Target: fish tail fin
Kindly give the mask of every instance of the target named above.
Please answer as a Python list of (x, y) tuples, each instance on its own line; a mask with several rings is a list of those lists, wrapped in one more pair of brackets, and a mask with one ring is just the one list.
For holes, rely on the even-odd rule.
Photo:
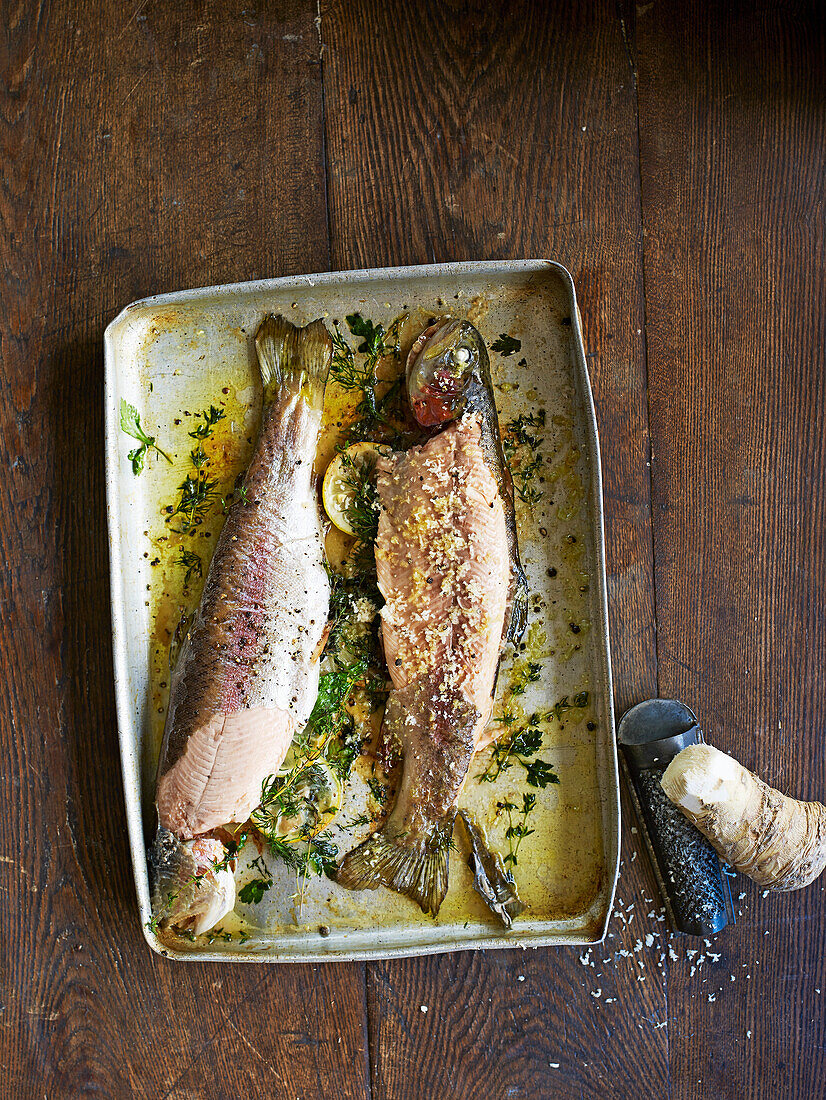
[(298, 393), (314, 407), (321, 409), (332, 355), (332, 340), (323, 322), (319, 319), (300, 329), (282, 316), (270, 314), (262, 322), (255, 336), (255, 342), (266, 404), (286, 394)]
[(453, 819), (441, 823), (425, 842), (413, 844), (407, 834), (393, 834), (387, 827), (375, 833), (345, 856), (336, 873), (336, 881), (351, 890), (372, 889), (384, 886), (404, 895), (419, 904), (423, 912), (437, 916), (448, 887), (449, 853), (453, 829)]

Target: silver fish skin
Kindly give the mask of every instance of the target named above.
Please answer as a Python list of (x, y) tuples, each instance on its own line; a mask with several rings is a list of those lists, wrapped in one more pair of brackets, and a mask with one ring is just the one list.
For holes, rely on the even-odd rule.
[[(329, 609), (329, 583), (324, 564), (323, 543), (313, 465), (321, 425), (324, 391), (333, 345), (321, 320), (299, 329), (283, 318), (269, 316), (262, 324), (255, 339), (263, 387), (263, 410), (259, 436), (238, 499), (232, 506), (218, 541), (197, 612), (174, 670), (158, 772), (156, 799), (160, 829), (183, 845), (229, 824), (246, 820), (261, 800), (262, 785), (281, 765), (294, 735), (308, 720), (318, 692), (320, 652)], [(194, 907), (209, 907), (203, 893), (219, 886), (201, 880)], [(178, 852), (175, 861), (166, 860), (172, 879), (188, 858)]]

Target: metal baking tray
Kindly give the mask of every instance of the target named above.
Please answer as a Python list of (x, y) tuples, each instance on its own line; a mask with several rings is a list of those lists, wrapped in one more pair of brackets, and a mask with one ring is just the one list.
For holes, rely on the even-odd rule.
[[(602, 940), (610, 915), (618, 868), (619, 805), (607, 612), (599, 444), (573, 281), (566, 269), (547, 259), (467, 263), (315, 274), (170, 293), (130, 304), (105, 332), (106, 465), (116, 699), (128, 827), (141, 920), (151, 947), (172, 958), (224, 961), (308, 961), (387, 958), (467, 949), (586, 944)], [(191, 411), (223, 403), (239, 443), (229, 458), (230, 474), (243, 467), (261, 407), (251, 338), (264, 312), (280, 312), (299, 324), (321, 316), (329, 322), (356, 311), (386, 326), (400, 313), (421, 310), (421, 316), (450, 313), (472, 319), (490, 347), (504, 333), (522, 342), (518, 354), (490, 353), (501, 423), (544, 406), (548, 428), (542, 499), (519, 515), (520, 545), (533, 596), (538, 641), (543, 648), (541, 680), (528, 685), (523, 704), (527, 714), (588, 691), (588, 707), (561, 712), (546, 740), (545, 758), (555, 766), (561, 782), (539, 791), (531, 824), (536, 830), (520, 847), (516, 881), (528, 909), (506, 934), (475, 894), (461, 848), (451, 857), (451, 889), (437, 919), (422, 915), (413, 903), (386, 890), (351, 893), (323, 876), (306, 881), (299, 905), (289, 873), (271, 864), (275, 884), (258, 906), (239, 905), (212, 942), (162, 944), (147, 927), (151, 909), (146, 850), (155, 826), (153, 788), (168, 685), (167, 650), (177, 611), (170, 593), (175, 567), (164, 547), (163, 504), (173, 498), (189, 464)], [(492, 784), (470, 781), (462, 798), (482, 819), (500, 849), (505, 828), (497, 804), (524, 791), (524, 771), (513, 767)], [(140, 477), (133, 474), (127, 455), (134, 443), (120, 431), (120, 398), (138, 407), (144, 426), (173, 457), (174, 466), (152, 455)], [(256, 850), (240, 856), (239, 883)]]

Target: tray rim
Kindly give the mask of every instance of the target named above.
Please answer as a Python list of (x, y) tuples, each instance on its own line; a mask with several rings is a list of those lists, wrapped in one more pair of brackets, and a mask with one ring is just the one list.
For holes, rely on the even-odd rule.
[[(119, 747), (129, 843), (142, 932), (152, 951), (166, 958), (189, 962), (310, 963), (341, 961), (370, 961), (448, 953), (452, 951), (594, 945), (604, 941), (613, 908), (619, 869), (621, 815), (608, 612), (601, 452), (593, 395), (584, 350), (581, 319), (573, 277), (563, 265), (547, 258), (511, 260), (480, 260), (321, 272), (198, 287), (148, 296), (129, 303), (104, 330), (104, 373), (105, 467), (114, 679)], [(150, 904), (140, 786), (130, 783), (126, 764), (135, 765), (134, 709), (128, 699), (128, 671), (123, 643), (126, 627), (121, 579), (120, 514), (117, 471), (119, 466), (119, 412), (116, 407), (117, 383), (114, 348), (120, 330), (138, 311), (194, 303), (221, 295), (252, 294), (384, 279), (396, 283), (409, 278), (450, 277), (540, 273), (554, 270), (564, 283), (571, 305), (572, 357), (585, 415), (587, 440), (591, 453), (591, 491), (593, 504), (600, 652), (606, 697), (608, 789), (603, 792), (604, 866), (607, 880), (605, 914), (594, 939), (586, 934), (589, 926), (521, 936), (498, 936), (467, 942), (413, 944), (409, 946), (324, 952), (232, 951), (178, 951), (165, 947), (147, 927)]]

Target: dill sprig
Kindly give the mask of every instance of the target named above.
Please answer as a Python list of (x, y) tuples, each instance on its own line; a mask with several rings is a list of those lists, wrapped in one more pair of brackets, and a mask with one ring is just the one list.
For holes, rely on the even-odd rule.
[(193, 577), (202, 578), (203, 574), (203, 563), (201, 558), (197, 553), (183, 548), (175, 563), (180, 565), (186, 570), (184, 578), (184, 587), (188, 587)]
[(377, 535), (380, 504), (375, 481), (376, 455), (366, 453), (357, 464), (345, 449), (341, 449), (342, 463), (347, 472), (342, 482), (351, 490), (351, 495), (345, 510), (346, 517), (358, 541), (371, 547), (374, 543)]
[[(356, 408), (353, 422), (347, 427), (345, 435), (348, 440), (364, 440), (378, 435), (380, 441), (397, 444), (405, 438), (407, 413), (403, 400), (403, 373), (400, 368), (400, 337), (401, 317), (392, 323), (388, 331), (355, 313), (346, 316), (346, 320), (350, 333), (363, 339), (357, 350), (366, 357), (358, 363), (352, 347), (343, 336), (337, 322), (332, 336), (333, 350), (330, 372), (344, 390), (361, 393), (361, 398)], [(389, 358), (395, 359), (399, 365), (399, 374), (394, 380), (380, 380), (377, 376), (378, 363)]]

